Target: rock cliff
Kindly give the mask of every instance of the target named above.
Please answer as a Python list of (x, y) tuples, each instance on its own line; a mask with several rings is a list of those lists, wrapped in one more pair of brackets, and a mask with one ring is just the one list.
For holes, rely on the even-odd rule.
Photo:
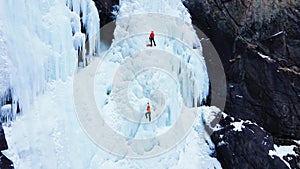
[(201, 29), (211, 40), (220, 55), (225, 71), (227, 83), (227, 97), (226, 101), (225, 112), (239, 118), (252, 120), (256, 122), (274, 136), (284, 138), (293, 138), (300, 139), (300, 32), (300, 1), (292, 0), (285, 1), (253, 0), (186, 0), (184, 3), (189, 10), (193, 20), (193, 24)]

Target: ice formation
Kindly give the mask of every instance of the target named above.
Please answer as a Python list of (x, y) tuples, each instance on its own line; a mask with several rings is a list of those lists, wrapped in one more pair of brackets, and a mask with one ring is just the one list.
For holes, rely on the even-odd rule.
[[(191, 24), (190, 15), (179, 0), (168, 0), (164, 1), (156, 0), (121, 0), (120, 5), (120, 11), (117, 16), (115, 38), (109, 53), (105, 57), (95, 58), (93, 62), (91, 57), (100, 55), (99, 20), (97, 10), (91, 0), (73, 0), (61, 1), (57, 0), (49, 1), (22, 0), (18, 2), (12, 1), (0, 1), (0, 45), (4, 50), (0, 50), (0, 88), (3, 95), (10, 89), (12, 93), (12, 105), (8, 104), (1, 108), (8, 113), (10, 108), (15, 114), (19, 102), (22, 114), (10, 126), (5, 128), (9, 149), (3, 153), (13, 161), (16, 168), (125, 168), (198, 168), (202, 166), (206, 168), (221, 168), (219, 162), (210, 156), (213, 146), (207, 144), (208, 137), (204, 137), (205, 133), (201, 116), (205, 109), (195, 107), (205, 100), (208, 90), (209, 82), (205, 64), (202, 55), (201, 45)], [(182, 107), (195, 108), (197, 117), (186, 137), (169, 151), (155, 157), (144, 159), (133, 159), (116, 156), (101, 149), (93, 141), (89, 139), (79, 123), (73, 101), (73, 75), (79, 65), (82, 69), (75, 74), (83, 81), (90, 78), (90, 71), (98, 67), (97, 61), (104, 63), (97, 71), (95, 79), (95, 98), (97, 105), (112, 128), (125, 136), (133, 138), (149, 138), (158, 134), (162, 134), (174, 125)], [(127, 68), (139, 68), (130, 64), (130, 59), (134, 59), (135, 54), (142, 51), (153, 53), (164, 51), (168, 54), (174, 55), (173, 60), (162, 59), (171, 63), (165, 67), (166, 73), (161, 70), (146, 69), (139, 73), (134, 80), (124, 80), (128, 85), (128, 97), (133, 109), (143, 112), (146, 100), (152, 100), (153, 111), (164, 110), (160, 116), (155, 117), (153, 112), (153, 123), (140, 125), (132, 123), (114, 115), (118, 113), (114, 102), (110, 97), (114, 95), (114, 99), (119, 99), (114, 92), (112, 84), (116, 72), (123, 67), (123, 75), (130, 75)], [(157, 33), (156, 40), (158, 45), (156, 49), (145, 49), (148, 38), (148, 34), (152, 28)], [(141, 20), (140, 16), (152, 18), (155, 22), (147, 23), (145, 18)], [(153, 149), (148, 147), (144, 152), (139, 149), (133, 150), (141, 154)], [(175, 75), (175, 79), (171, 78), (170, 74)], [(196, 43), (199, 48), (193, 49)], [(171, 18), (167, 23), (165, 18)], [(140, 61), (136, 63), (149, 63)], [(127, 17), (135, 15), (131, 19)]]

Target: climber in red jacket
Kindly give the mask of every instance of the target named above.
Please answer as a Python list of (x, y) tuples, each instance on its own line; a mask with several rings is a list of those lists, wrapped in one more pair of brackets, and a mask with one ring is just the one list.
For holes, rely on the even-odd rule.
[(156, 45), (154, 38), (155, 34), (154, 36), (154, 31), (151, 31), (149, 38), (150, 42), (150, 46), (152, 46), (152, 40), (154, 44), (155, 47)]

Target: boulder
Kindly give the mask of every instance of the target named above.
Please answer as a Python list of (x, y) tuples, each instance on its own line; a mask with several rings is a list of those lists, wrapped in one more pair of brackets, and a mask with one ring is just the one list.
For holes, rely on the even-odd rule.
[(272, 136), (268, 135), (262, 128), (251, 122), (247, 121), (235, 120), (235, 118), (228, 116), (225, 117), (227, 118), (221, 117), (220, 125), (221, 125), (220, 129), (213, 132), (211, 136), (212, 141), (215, 145), (216, 156), (219, 161), (224, 169), (276, 169), (288, 169), (288, 167), (279, 157), (275, 156), (270, 157), (269, 152), (270, 150), (274, 150), (274, 142)]

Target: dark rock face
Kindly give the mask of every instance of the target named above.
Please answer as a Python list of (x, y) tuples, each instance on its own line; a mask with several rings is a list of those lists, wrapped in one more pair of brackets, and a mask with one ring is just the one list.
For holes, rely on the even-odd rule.
[(300, 1), (295, 0), (283, 1), (253, 0), (187, 0), (183, 3), (189, 9), (194, 25), (201, 29), (211, 40), (220, 55), (225, 71), (227, 82), (227, 96), (225, 112), (242, 119), (249, 119), (256, 122), (274, 136), (284, 138), (300, 139), (300, 32)]
[(10, 160), (4, 155), (0, 152), (0, 168), (3, 169), (14, 169), (14, 166), (11, 160)]
[(288, 154), (282, 158), (286, 161), (287, 161), (292, 169), (300, 169), (300, 154), (298, 151), (297, 155), (294, 155)]
[(0, 150), (7, 150), (8, 148), (7, 142), (5, 138), (5, 134), (1, 123), (0, 126)]
[[(0, 168), (3, 169), (12, 169), (14, 168), (13, 164), (14, 163), (10, 160), (4, 155), (0, 152)], [(0, 124), (0, 150), (7, 150), (8, 148), (7, 142), (5, 138), (5, 134), (1, 123)]]
[(119, 0), (92, 0), (94, 1), (99, 13), (100, 21), (101, 32), (100, 37), (102, 45), (101, 46), (101, 50), (107, 50), (111, 44), (114, 37), (113, 35), (115, 28), (116, 27), (115, 22), (111, 22), (113, 21), (115, 16), (111, 13), (114, 11), (116, 11), (118, 10)]
[(217, 159), (221, 162), (222, 167), (225, 169), (286, 169), (288, 168), (285, 164), (280, 158), (276, 156), (272, 157), (268, 155), (269, 151), (274, 149), (274, 143), (271, 135), (270, 136), (263, 130), (258, 126), (249, 122), (243, 122), (242, 131), (236, 131), (231, 123), (233, 120), (228, 115), (224, 120), (223, 116), (220, 122), (222, 129), (214, 132), (211, 137), (213, 141), (216, 146), (217, 155)]
[(99, 12), (100, 21), (100, 25), (101, 27), (110, 22), (113, 21), (113, 15), (112, 13), (115, 5), (119, 5), (119, 0), (92, 0), (94, 1), (97, 8)]

